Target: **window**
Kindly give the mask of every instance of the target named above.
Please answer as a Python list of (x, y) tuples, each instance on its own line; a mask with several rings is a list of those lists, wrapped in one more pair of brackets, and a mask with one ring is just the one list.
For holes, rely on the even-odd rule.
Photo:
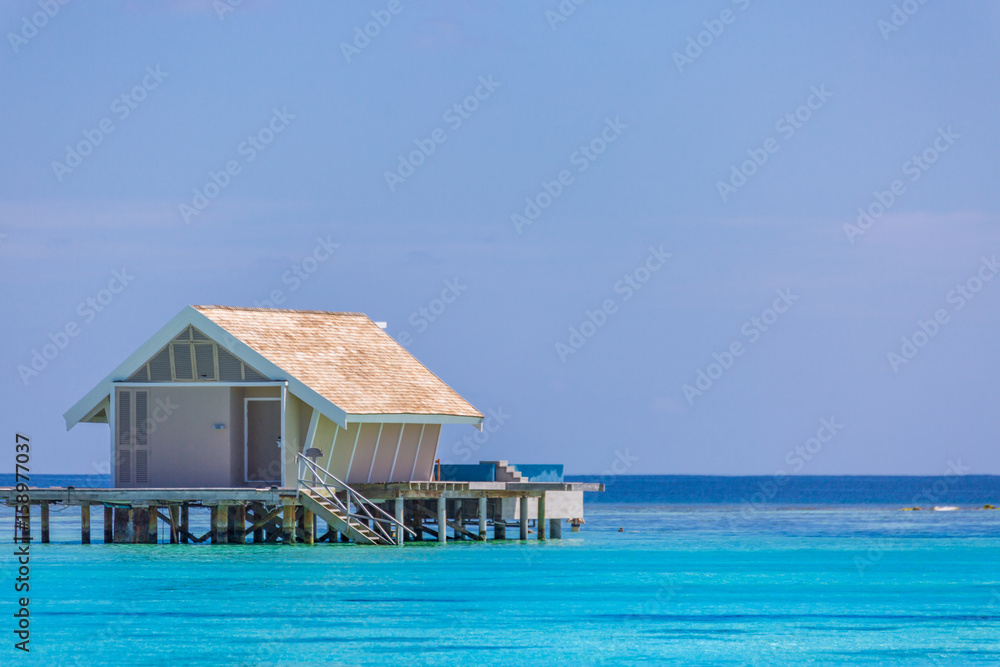
[(127, 379), (131, 382), (210, 381), (235, 382), (261, 382), (268, 381), (267, 377), (249, 366), (223, 348), (192, 326), (188, 326), (185, 330)]

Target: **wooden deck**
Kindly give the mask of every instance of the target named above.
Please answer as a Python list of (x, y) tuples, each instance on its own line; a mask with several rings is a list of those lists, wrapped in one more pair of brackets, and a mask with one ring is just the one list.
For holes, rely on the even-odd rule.
[[(39, 517), (41, 543), (50, 542), (49, 511), (52, 506), (80, 506), (81, 543), (91, 544), (90, 507), (99, 505), (104, 511), (104, 543), (157, 543), (160, 524), (168, 528), (169, 543), (279, 543), (283, 544), (352, 541), (364, 543), (387, 543), (386, 539), (365, 541), (368, 531), (353, 529), (338, 522), (339, 516), (328, 514), (310, 498), (304, 498), (297, 488), (152, 488), (130, 489), (88, 488), (29, 488), (31, 512), (15, 500), (19, 493), (13, 487), (0, 487), (0, 501), (9, 506), (18, 506), (16, 537), (33, 541), (33, 514)], [(562, 520), (571, 520), (574, 532), (582, 522), (583, 492), (604, 491), (602, 484), (506, 482), (431, 482), (356, 484), (352, 488), (371, 501), (387, 516), (391, 516), (406, 529), (389, 527), (388, 537), (397, 545), (430, 539), (442, 542), (467, 539), (485, 542), (492, 526), (492, 539), (506, 539), (507, 527), (517, 527), (521, 539), (527, 539), (533, 519), (537, 539), (560, 538)], [(211, 512), (211, 530), (200, 536), (190, 533), (189, 511), (207, 509)], [(546, 503), (563, 509), (546, 513)], [(326, 523), (324, 531), (317, 532), (320, 523)], [(569, 510), (575, 516), (561, 516)], [(326, 522), (316, 521), (319, 514)]]

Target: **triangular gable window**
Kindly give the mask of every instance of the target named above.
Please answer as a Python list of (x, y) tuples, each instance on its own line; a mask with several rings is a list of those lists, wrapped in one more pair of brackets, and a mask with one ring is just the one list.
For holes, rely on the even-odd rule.
[(185, 330), (127, 379), (131, 382), (213, 381), (230, 382), (265, 382), (268, 378), (237, 358), (194, 327), (189, 325)]

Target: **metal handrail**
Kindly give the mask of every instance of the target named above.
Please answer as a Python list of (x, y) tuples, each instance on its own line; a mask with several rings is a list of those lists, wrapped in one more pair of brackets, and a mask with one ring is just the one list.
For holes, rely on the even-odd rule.
[[(314, 493), (321, 503), (326, 502), (345, 513), (349, 527), (352, 517), (360, 523), (369, 519), (378, 537), (388, 542), (394, 541), (391, 531), (382, 523), (388, 523), (415, 536), (415, 532), (403, 524), (376, 504), (362, 495), (323, 467), (310, 460), (301, 453), (297, 453), (298, 463), (298, 489), (300, 493), (305, 489)], [(346, 492), (346, 502), (340, 499), (337, 492)], [(307, 471), (312, 473), (313, 481), (307, 480)], [(371, 508), (383, 516), (372, 515)], [(351, 511), (352, 501), (357, 511)], [(319, 492), (320, 485), (327, 494)]]

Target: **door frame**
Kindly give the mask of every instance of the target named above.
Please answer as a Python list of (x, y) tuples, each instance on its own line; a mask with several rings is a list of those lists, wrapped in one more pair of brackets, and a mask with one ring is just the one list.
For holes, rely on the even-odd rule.
[(284, 419), (283, 408), (284, 402), (283, 397), (244, 397), (244, 409), (243, 413), (244, 421), (244, 426), (243, 430), (244, 438), (244, 482), (247, 483), (255, 482), (259, 483), (264, 482), (276, 482), (283, 484), (284, 479), (278, 480), (248, 480), (248, 473), (249, 454), (248, 450), (249, 433), (248, 424), (248, 409), (250, 401), (274, 401), (279, 402), (280, 421), (279, 426), (279, 461), (281, 464), (281, 470), (279, 474), (283, 479), (284, 471)]

